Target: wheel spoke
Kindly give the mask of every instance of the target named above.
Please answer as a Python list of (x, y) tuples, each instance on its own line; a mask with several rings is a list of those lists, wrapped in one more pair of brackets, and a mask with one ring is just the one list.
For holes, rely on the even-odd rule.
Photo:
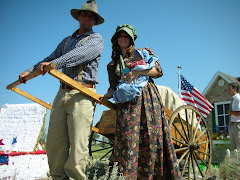
[(188, 142), (179, 130), (173, 122), (172, 124), (177, 131), (184, 140), (186, 142)]
[(197, 125), (196, 126), (195, 131), (193, 137), (193, 141), (195, 139), (198, 129), (201, 119), (201, 117), (198, 121)]
[(175, 150), (175, 152), (177, 152), (189, 149), (189, 147), (183, 147), (185, 148), (180, 148)]
[(101, 160), (105, 157), (111, 152), (114, 150), (112, 149), (109, 151), (102, 157), (99, 159)]
[(203, 153), (209, 156), (210, 156), (210, 154), (205, 152), (198, 149), (198, 152)]
[(190, 173), (191, 163), (190, 165), (191, 159), (191, 155), (189, 156), (188, 167), (188, 179), (190, 179)]
[(200, 145), (205, 144), (210, 142), (210, 140), (206, 141), (204, 141), (200, 143), (197, 144)]
[(185, 136), (189, 142), (189, 140), (187, 134), (184, 127), (182, 119), (180, 115), (180, 113), (178, 113), (178, 115), (182, 128), (182, 129), (184, 132)]
[(179, 164), (186, 155), (189, 151), (190, 150), (186, 150), (181, 156), (178, 161)]
[(195, 165), (193, 157), (193, 154), (191, 153), (192, 166), (193, 170), (194, 178), (195, 180), (196, 178)]
[(189, 152), (186, 157), (185, 161), (182, 172), (181, 177), (182, 179), (183, 175), (184, 171), (185, 171), (186, 165), (187, 165), (190, 154), (190, 152)]
[(202, 177), (204, 177), (203, 173), (200, 167), (198, 161), (197, 163), (197, 159), (195, 153), (193, 153), (193, 156), (196, 163), (199, 171)]
[(200, 159), (203, 164), (208, 168), (208, 165), (202, 160), (198, 154), (194, 152), (198, 159)]
[(173, 137), (172, 138), (172, 139), (186, 146), (189, 146), (187, 144)]
[(209, 129), (207, 128), (205, 128), (201, 133), (194, 141), (195, 144), (201, 136)]
[(92, 152), (96, 152), (108, 149), (113, 148), (111, 147), (106, 147), (108, 148), (104, 148), (92, 151)]
[(192, 138), (191, 137), (189, 124), (189, 120), (188, 113), (187, 109), (185, 109), (185, 114), (187, 125), (188, 135), (189, 139), (188, 137), (189, 141), (191, 141)]
[(195, 114), (193, 110), (192, 111), (192, 115), (191, 119), (192, 117), (191, 126), (192, 127), (191, 129), (192, 141), (194, 137), (193, 136), (194, 123), (194, 119), (195, 115), (194, 117)]

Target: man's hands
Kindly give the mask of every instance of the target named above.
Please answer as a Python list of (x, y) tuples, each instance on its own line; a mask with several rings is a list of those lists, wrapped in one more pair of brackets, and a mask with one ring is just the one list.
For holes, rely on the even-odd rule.
[[(49, 62), (42, 62), (44, 63), (40, 63), (39, 66), (36, 71), (40, 74), (44, 75), (45, 74), (47, 73), (44, 71), (44, 67), (50, 64)], [(24, 80), (24, 76), (25, 77), (30, 74), (29, 73), (28, 71), (25, 71), (19, 75), (19, 82), (21, 83), (25, 83), (26, 85), (26, 80)]]
[(24, 77), (28, 75), (30, 73), (27, 71), (25, 71), (19, 75), (19, 82), (21, 83), (25, 83), (26, 85), (26, 80), (25, 82)]
[(38, 69), (37, 70), (40, 74), (44, 75), (47, 73), (44, 71), (44, 67), (50, 64), (50, 62), (42, 62), (41, 64), (40, 62)]

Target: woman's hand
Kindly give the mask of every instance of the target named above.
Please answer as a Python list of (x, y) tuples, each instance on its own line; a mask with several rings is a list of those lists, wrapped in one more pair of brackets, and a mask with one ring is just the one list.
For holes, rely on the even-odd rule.
[(106, 95), (100, 95), (99, 102), (96, 103), (99, 103), (101, 106), (102, 103), (101, 102), (105, 96)]
[(130, 71), (126, 76), (126, 81), (128, 84), (133, 80), (134, 80), (134, 84), (136, 84), (136, 80), (140, 74), (140, 71)]
[(155, 67), (144, 71), (130, 71), (126, 76), (126, 81), (128, 84), (132, 81), (130, 80), (134, 80), (134, 84), (136, 84), (136, 78), (137, 80), (138, 76), (142, 75), (147, 76), (155, 76), (159, 74), (160, 73)]

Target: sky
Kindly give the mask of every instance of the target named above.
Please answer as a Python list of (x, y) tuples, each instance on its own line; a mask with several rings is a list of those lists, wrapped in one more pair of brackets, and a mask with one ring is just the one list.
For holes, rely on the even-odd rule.
[[(98, 94), (105, 94), (109, 86), (107, 71), (107, 65), (111, 60), (111, 38), (114, 33), (117, 26), (121, 24), (129, 24), (135, 27), (138, 37), (135, 43), (136, 48), (150, 47), (159, 57), (164, 76), (155, 80), (155, 85), (163, 85), (168, 87), (178, 94), (178, 71), (177, 66), (182, 66), (181, 74), (202, 93), (218, 70), (234, 77), (240, 77), (239, 69), (240, 65), (240, 0), (234, 0), (130, 0), (97, 0), (98, 10), (99, 14), (105, 19), (105, 23), (93, 27), (93, 30), (101, 34), (104, 40), (104, 50), (100, 61), (98, 77), (100, 83), (96, 86)], [(31, 103), (33, 102), (20, 95), (10, 90), (5, 89), (7, 85), (17, 80), (19, 75), (28, 68), (51, 54), (63, 38), (70, 35), (80, 27), (77, 21), (71, 17), (70, 9), (80, 9), (85, 2), (80, 0), (43, 0), (39, 1), (27, 0), (0, 0), (0, 19), (1, 25), (0, 32), (0, 55), (1, 59), (0, 84), (0, 107), (5, 104), (18, 104)], [(45, 76), (39, 76), (17, 87), (46, 102), (52, 103), (59, 88), (59, 81), (47, 73)], [(102, 105), (97, 105), (94, 117), (93, 126), (100, 120), (102, 112), (109, 109)], [(46, 127), (48, 127), (50, 110), (47, 110)]]

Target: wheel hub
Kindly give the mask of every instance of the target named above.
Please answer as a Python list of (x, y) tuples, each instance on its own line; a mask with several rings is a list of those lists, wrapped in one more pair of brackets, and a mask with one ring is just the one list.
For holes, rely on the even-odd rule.
[(199, 149), (199, 145), (197, 143), (191, 142), (189, 144), (189, 148), (191, 152), (195, 150)]

